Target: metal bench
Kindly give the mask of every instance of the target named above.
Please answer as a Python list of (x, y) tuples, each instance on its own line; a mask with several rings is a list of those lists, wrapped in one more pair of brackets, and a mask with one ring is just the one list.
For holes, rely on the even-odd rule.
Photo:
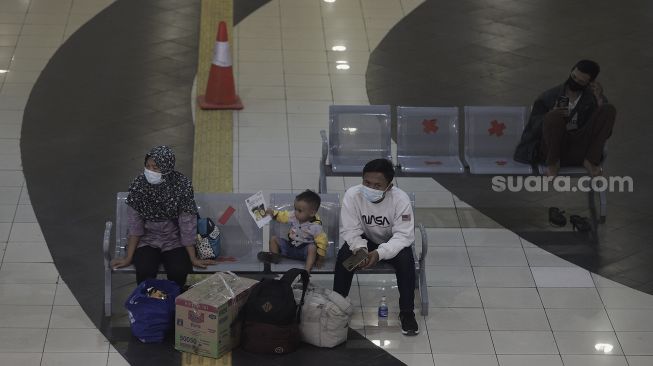
[[(340, 206), (339, 194), (320, 194), (322, 201), (319, 213), (322, 220), (323, 228), (329, 240), (328, 256), (322, 269), (313, 269), (312, 273), (334, 273), (337, 254), (340, 248), (339, 228)], [(419, 289), (421, 301), (421, 315), (428, 315), (428, 289), (426, 280), (425, 261), (428, 251), (428, 241), (426, 232), (422, 224), (416, 224), (415, 228), (420, 231), (422, 253), (417, 256), (416, 243), (412, 243), (412, 249), (415, 260), (415, 269), (416, 279), (415, 288)], [(273, 193), (270, 196), (270, 205), (275, 208), (288, 210), (292, 208), (295, 196), (291, 194)], [(293, 267), (304, 268), (304, 261), (283, 258), (280, 264), (272, 265), (272, 271), (276, 273), (282, 273)], [(360, 274), (394, 274), (394, 268), (386, 262), (380, 262), (372, 268), (363, 270), (356, 270)], [(270, 235), (282, 236), (286, 234), (289, 225), (284, 225), (273, 222), (270, 227)], [(414, 213), (415, 208), (415, 193), (408, 193)]]
[(459, 112), (457, 107), (410, 107), (398, 106), (397, 111), (397, 155), (398, 171), (400, 175), (406, 174), (410, 175), (415, 174), (464, 173), (464, 166), (459, 157), (459, 129), (458, 116)]
[(480, 106), (464, 106), (465, 122), (465, 139), (464, 156), (471, 174), (522, 174), (527, 175), (533, 173), (532, 166), (514, 161), (513, 156), (514, 150), (518, 143), (525, 126), (528, 113), (528, 107)]
[[(321, 204), (318, 213), (322, 222), (323, 229), (326, 233), (329, 244), (327, 251), (327, 256), (322, 267), (313, 269), (311, 273), (333, 273), (335, 268), (335, 263), (338, 247), (338, 238), (340, 214), (340, 194), (320, 194), (321, 200)], [(295, 195), (288, 193), (270, 193), (270, 207), (279, 210), (293, 210), (294, 205)], [(290, 259), (284, 257), (279, 264), (272, 264), (271, 267), (272, 272), (279, 273), (283, 273), (292, 268), (304, 268), (304, 261)], [(273, 220), (270, 225), (270, 237), (275, 236), (283, 238), (287, 237), (290, 224), (281, 224)]]
[[(195, 197), (200, 216), (212, 218), (220, 228), (222, 235), (220, 257), (227, 259), (215, 265), (210, 266), (205, 269), (194, 268), (194, 273), (211, 273), (219, 271), (231, 271), (241, 273), (259, 273), (264, 271), (264, 265), (257, 260), (256, 254), (263, 249), (263, 234), (249, 214), (245, 204), (245, 199), (252, 195), (248, 193), (196, 193)], [(115, 232), (115, 244), (111, 245), (110, 240), (113, 223), (108, 220), (105, 226), (103, 245), (104, 257), (104, 291), (105, 297), (104, 308), (105, 316), (111, 316), (112, 278), (113, 273), (136, 273), (133, 265), (113, 270), (110, 265), (111, 259), (124, 256), (127, 244), (127, 192), (117, 193)], [(235, 209), (233, 215), (224, 224), (220, 224), (216, 221), (230, 205)], [(165, 273), (162, 265), (159, 269), (159, 273)]]
[(320, 164), (319, 193), (327, 193), (326, 176), (356, 176), (360, 175), (365, 164), (371, 160), (381, 158), (391, 159), (391, 109), (389, 105), (331, 105), (329, 109), (329, 136), (328, 141), (324, 129), (320, 132), (322, 139), (322, 153)]

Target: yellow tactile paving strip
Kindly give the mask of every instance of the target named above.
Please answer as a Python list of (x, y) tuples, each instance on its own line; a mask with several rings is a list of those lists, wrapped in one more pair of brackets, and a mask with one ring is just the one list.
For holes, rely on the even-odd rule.
[[(196, 110), (193, 167), (193, 184), (196, 192), (233, 192), (233, 187), (233, 111), (207, 111), (201, 110), (198, 105)], [(216, 37), (218, 23), (222, 20), (227, 23), (230, 44), (232, 42), (233, 0), (202, 0), (201, 8), (200, 32), (197, 79), (197, 95), (204, 94), (209, 73)]]
[[(233, 111), (203, 111), (197, 105), (196, 110), (193, 164), (193, 184), (196, 192), (233, 192), (233, 180), (232, 176), (233, 168)], [(220, 20), (226, 21), (231, 44), (233, 11), (233, 0), (202, 0), (201, 9), (200, 31), (197, 80), (197, 95), (204, 94), (208, 77), (216, 38), (217, 26)], [(231, 352), (218, 359), (209, 358), (182, 352), (182, 366), (228, 366), (232, 364)]]

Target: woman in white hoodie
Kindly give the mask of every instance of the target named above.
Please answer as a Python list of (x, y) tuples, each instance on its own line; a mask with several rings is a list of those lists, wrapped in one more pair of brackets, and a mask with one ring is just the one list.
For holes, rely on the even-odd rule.
[(367, 251), (367, 258), (358, 266), (363, 269), (372, 267), (379, 261), (385, 261), (394, 267), (400, 294), (400, 319), (402, 326), (402, 333), (406, 335), (415, 335), (419, 332), (414, 313), (414, 297), (415, 279), (414, 260), (411, 245), (414, 241), (414, 218), (409, 196), (391, 183), (394, 177), (394, 168), (391, 162), (385, 159), (374, 159), (364, 166), (362, 184), (349, 188), (344, 195), (342, 204), (340, 237), (346, 242), (339, 251), (336, 264), (333, 290), (346, 297), (349, 292), (354, 273), (347, 270), (341, 263), (360, 250)]

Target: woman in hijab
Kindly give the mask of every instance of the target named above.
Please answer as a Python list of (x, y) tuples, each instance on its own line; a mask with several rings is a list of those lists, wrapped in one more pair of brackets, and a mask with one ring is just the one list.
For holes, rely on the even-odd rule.
[(128, 211), (128, 244), (125, 257), (112, 260), (113, 269), (135, 264), (138, 284), (149, 278), (155, 278), (160, 264), (162, 263), (166, 271), (168, 279), (175, 282), (182, 288), (185, 284), (187, 275), (191, 272), (193, 266), (204, 268), (216, 261), (197, 259), (194, 245), (197, 232), (197, 211), (192, 184), (189, 178), (174, 170), (175, 158), (173, 151), (167, 146), (157, 146), (146, 155), (144, 173), (136, 177), (130, 186), (127, 199)]

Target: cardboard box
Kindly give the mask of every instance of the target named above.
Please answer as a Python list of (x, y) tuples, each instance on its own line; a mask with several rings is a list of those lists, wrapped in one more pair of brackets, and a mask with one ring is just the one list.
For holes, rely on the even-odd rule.
[(218, 358), (227, 353), (239, 344), (241, 327), (240, 321), (235, 321), (239, 311), (246, 301), (252, 288), (258, 281), (242, 277), (226, 272), (218, 272), (190, 289), (176, 298), (175, 325), (175, 348), (180, 351), (193, 353), (203, 356)]

